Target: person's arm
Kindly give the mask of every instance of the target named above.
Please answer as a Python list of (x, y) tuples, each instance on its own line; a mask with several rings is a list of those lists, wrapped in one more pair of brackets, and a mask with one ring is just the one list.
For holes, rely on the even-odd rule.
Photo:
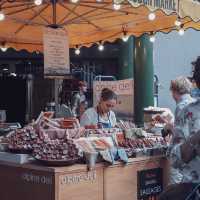
[(171, 163), (174, 168), (178, 168), (185, 163), (183, 162), (187, 160), (186, 159), (182, 159), (182, 152), (184, 155), (184, 150), (181, 148), (184, 148), (184, 146), (182, 146), (187, 140), (186, 136), (189, 135), (190, 135), (189, 125), (189, 121), (185, 118), (187, 112), (188, 111), (184, 109), (181, 113), (178, 125), (176, 124), (174, 128), (174, 130), (172, 144), (169, 149), (169, 155), (171, 159)]
[(90, 118), (88, 114), (86, 113), (88, 112), (84, 112), (81, 117), (80, 120), (80, 125), (83, 126), (90, 125)]
[(187, 163), (191, 161), (196, 155), (196, 150), (199, 146), (200, 142), (200, 129), (199, 131), (191, 136), (187, 141), (183, 143), (180, 147), (181, 159), (182, 157), (183, 162)]

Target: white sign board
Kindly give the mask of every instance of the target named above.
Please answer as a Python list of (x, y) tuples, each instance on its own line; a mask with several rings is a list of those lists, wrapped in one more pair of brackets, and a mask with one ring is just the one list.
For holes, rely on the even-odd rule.
[(45, 27), (47, 28), (44, 28), (43, 38), (44, 44), (44, 75), (50, 76), (65, 75), (70, 73), (69, 51), (69, 45), (67, 32), (64, 29), (60, 28), (54, 29), (49, 27)]
[(110, 81), (94, 81), (93, 84), (93, 105), (96, 106), (100, 98), (100, 95), (103, 88), (108, 88), (114, 91), (117, 95), (118, 100), (117, 103), (116, 108), (115, 106), (114, 110), (118, 116), (118, 117), (125, 118), (131, 118), (133, 117), (134, 109), (134, 83), (133, 79), (126, 79), (128, 80)]

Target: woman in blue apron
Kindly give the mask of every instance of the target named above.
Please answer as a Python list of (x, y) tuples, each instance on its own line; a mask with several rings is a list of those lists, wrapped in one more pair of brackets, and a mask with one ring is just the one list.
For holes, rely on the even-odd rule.
[(115, 114), (112, 110), (112, 108), (116, 105), (117, 101), (117, 95), (111, 90), (107, 88), (104, 88), (101, 93), (100, 100), (97, 106), (95, 107), (90, 108), (85, 111), (81, 117), (80, 122), (81, 126), (87, 127), (92, 128), (90, 127), (101, 128), (110, 128), (115, 127), (116, 123), (116, 119)]

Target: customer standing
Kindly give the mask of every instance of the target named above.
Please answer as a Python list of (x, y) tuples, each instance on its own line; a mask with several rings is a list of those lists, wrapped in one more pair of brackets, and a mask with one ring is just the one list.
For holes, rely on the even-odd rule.
[[(183, 176), (182, 183), (169, 186), (161, 195), (158, 199), (161, 200), (169, 200), (167, 199), (173, 200), (177, 199), (184, 200), (200, 200), (200, 189), (199, 191), (200, 185), (200, 97), (197, 97), (196, 101), (186, 106), (180, 114), (180, 120), (178, 126), (177, 124), (177, 129), (179, 129), (179, 135), (182, 139), (180, 143), (173, 146), (171, 150), (171, 154), (172, 166), (176, 169), (180, 170)], [(194, 68), (193, 73), (193, 79), (196, 85), (200, 90), (200, 56), (192, 64)]]
[[(182, 139), (182, 135), (180, 134), (179, 123), (180, 125), (182, 115), (180, 114), (182, 113), (184, 108), (191, 103), (195, 101), (194, 100), (190, 95), (192, 87), (192, 84), (187, 78), (183, 77), (177, 77), (176, 79), (171, 81), (170, 88), (172, 95), (172, 96), (176, 103), (175, 116), (174, 125), (170, 124), (168, 124), (166, 125), (166, 129), (171, 129), (172, 135), (171, 148), (175, 145), (180, 143)], [(175, 168), (172, 166), (170, 169), (170, 184), (179, 183), (182, 181), (183, 175), (182, 175), (180, 170)]]
[[(181, 120), (182, 115), (181, 114), (184, 108), (191, 103), (195, 101), (190, 95), (192, 87), (192, 83), (186, 77), (182, 77), (183, 76), (176, 78), (177, 79), (171, 81), (170, 88), (171, 93), (173, 98), (176, 103), (175, 115), (174, 126), (173, 131), (174, 131), (173, 135), (173, 139), (178, 139), (179, 136), (176, 134), (178, 134), (178, 130), (176, 130), (176, 128), (179, 124)], [(173, 141), (175, 143), (179, 141)]]
[[(174, 145), (174, 146), (171, 151), (171, 154), (172, 166), (177, 169), (181, 171), (182, 175), (183, 175), (182, 182), (185, 182), (200, 183), (200, 98), (197, 98), (194, 102), (185, 107), (181, 113), (180, 114), (179, 123), (178, 121), (177, 129), (179, 130), (178, 135), (181, 140), (179, 144)], [(200, 88), (200, 57), (198, 57), (196, 61), (192, 63), (194, 67), (193, 76), (193, 78), (198, 88)]]
[(73, 95), (72, 100), (72, 112), (74, 116), (79, 118), (82, 114), (87, 108), (88, 107), (88, 103), (86, 99), (85, 93), (87, 92), (87, 83), (83, 81), (79, 81), (78, 87), (79, 85), (79, 91)]
[(81, 126), (91, 126), (91, 125), (97, 128), (111, 128), (115, 126), (116, 124), (116, 119), (115, 114), (112, 110), (112, 108), (116, 105), (117, 101), (117, 95), (111, 90), (107, 88), (104, 88), (101, 93), (100, 98), (100, 100), (97, 106), (95, 107), (90, 108), (85, 111), (81, 117), (80, 122)]

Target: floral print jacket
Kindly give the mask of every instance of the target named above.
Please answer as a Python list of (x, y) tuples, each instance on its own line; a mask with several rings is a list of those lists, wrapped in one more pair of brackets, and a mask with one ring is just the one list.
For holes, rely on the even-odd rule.
[(188, 163), (187, 164), (183, 162), (181, 157), (180, 148), (181, 144), (185, 141), (193, 134), (199, 130), (200, 130), (200, 98), (198, 98), (192, 103), (187, 106), (179, 113), (179, 117), (177, 122), (176, 127), (175, 137), (178, 137), (181, 142), (178, 144), (173, 145), (173, 146), (170, 152), (170, 156), (172, 164), (172, 168), (173, 167), (180, 170), (180, 171), (183, 175), (182, 182), (189, 182), (200, 183), (200, 158), (198, 155), (196, 156)]

